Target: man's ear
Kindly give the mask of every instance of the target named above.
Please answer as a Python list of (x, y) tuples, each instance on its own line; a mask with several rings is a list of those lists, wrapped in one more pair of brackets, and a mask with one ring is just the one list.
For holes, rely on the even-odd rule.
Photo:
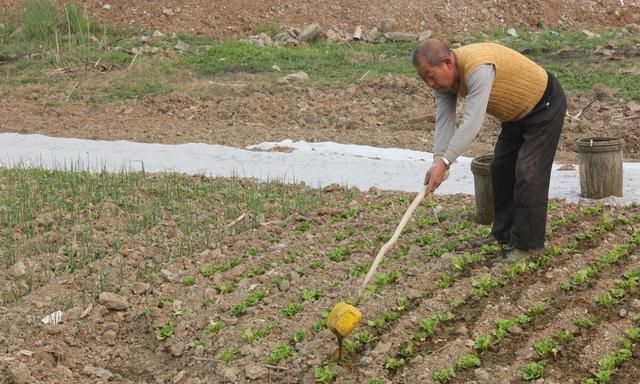
[(442, 63), (446, 65), (449, 69), (453, 68), (455, 64), (454, 63), (452, 56), (450, 55), (442, 60)]

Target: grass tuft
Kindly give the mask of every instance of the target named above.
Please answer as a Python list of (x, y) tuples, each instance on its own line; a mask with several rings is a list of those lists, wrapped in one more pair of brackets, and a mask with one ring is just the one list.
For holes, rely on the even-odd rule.
[(53, 45), (58, 32), (58, 28), (60, 24), (60, 18), (57, 10), (54, 4), (47, 0), (29, 0), (26, 4), (25, 9), (20, 18), (23, 25), (25, 34), (27, 38), (32, 39), (47, 45), (49, 47)]

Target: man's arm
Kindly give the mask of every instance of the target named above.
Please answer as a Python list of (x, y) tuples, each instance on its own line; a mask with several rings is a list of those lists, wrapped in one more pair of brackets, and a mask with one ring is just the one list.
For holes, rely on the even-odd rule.
[(455, 132), (455, 117), (456, 111), (457, 95), (451, 93), (435, 91), (434, 93), (436, 106), (437, 110), (436, 115), (433, 150), (434, 156), (442, 156), (446, 151)]
[(468, 78), (467, 85), (468, 92), (465, 101), (463, 121), (456, 132), (455, 127), (455, 111), (457, 99), (456, 95), (436, 91), (437, 118), (434, 139), (434, 160), (433, 164), (426, 173), (424, 183), (428, 185), (430, 193), (434, 191), (444, 181), (446, 172), (449, 167), (470, 144), (477, 135), (482, 125), (486, 111), (495, 75), (494, 65), (486, 64), (475, 69)]
[(448, 146), (444, 152), (444, 156), (448, 161), (452, 163), (460, 156), (476, 137), (482, 125), (485, 116), (489, 98), (495, 76), (495, 70), (492, 64), (486, 64), (478, 67), (469, 75), (467, 82), (467, 86), (468, 92), (465, 98), (464, 112), (463, 121), (448, 142)]

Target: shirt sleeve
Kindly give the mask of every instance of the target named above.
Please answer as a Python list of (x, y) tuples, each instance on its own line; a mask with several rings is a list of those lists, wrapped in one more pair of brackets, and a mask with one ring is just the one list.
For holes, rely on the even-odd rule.
[(442, 156), (447, 149), (455, 131), (455, 118), (456, 112), (457, 96), (454, 94), (446, 92), (435, 91), (434, 93), (437, 113), (436, 111), (436, 115), (433, 151), (434, 156)]
[[(443, 124), (439, 129), (444, 132), (438, 133), (438, 122), (440, 119), (440, 107), (436, 99), (437, 106), (436, 131), (434, 142), (434, 155), (443, 153), (443, 156), (452, 163), (461, 155), (476, 137), (482, 125), (485, 115), (495, 76), (495, 70), (492, 64), (485, 64), (478, 67), (473, 71), (467, 79), (467, 87), (468, 91), (465, 98), (463, 119), (457, 130), (455, 130), (455, 111), (456, 95), (453, 95), (453, 111), (448, 119), (443, 119)], [(443, 146), (447, 146), (443, 152), (442, 148)], [(451, 121), (447, 121), (450, 117)]]

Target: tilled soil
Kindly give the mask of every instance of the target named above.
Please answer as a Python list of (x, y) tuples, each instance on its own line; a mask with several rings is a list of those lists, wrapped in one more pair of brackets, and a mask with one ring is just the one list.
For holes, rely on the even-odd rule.
[[(157, 175), (158, 187), (139, 191), (134, 202), (103, 190), (87, 205), (71, 197), (62, 209), (45, 206), (13, 225), (8, 215), (12, 188), (23, 182), (52, 199), (58, 189), (0, 171), (0, 209), (3, 241), (8, 244), (0, 266), (0, 383), (301, 383), (322, 382), (322, 367), (333, 371), (337, 383), (430, 383), (438, 370), (455, 367), (459, 356), (476, 353), (480, 367), (455, 370), (457, 383), (520, 383), (526, 365), (544, 360), (544, 383), (577, 383), (598, 371), (600, 359), (622, 347), (619, 340), (627, 330), (640, 327), (637, 277), (640, 266), (640, 208), (575, 205), (553, 200), (549, 214), (547, 252), (514, 267), (490, 263), (498, 248), (472, 248), (472, 241), (486, 235), (488, 228), (474, 223), (474, 202), (471, 196), (437, 196), (424, 201), (383, 263), (366, 299), (357, 306), (364, 318), (348, 340), (344, 360), (337, 364), (337, 342), (322, 320), (336, 303), (354, 295), (370, 262), (393, 231), (414, 195), (390, 192), (346, 190), (337, 186), (321, 191), (304, 188), (284, 202), (270, 200), (262, 217), (247, 211), (229, 211), (228, 199), (251, 192), (250, 182), (216, 181), (215, 193), (202, 186), (215, 182), (186, 177), (173, 192), (163, 182), (181, 177)], [(431, 148), (434, 105), (426, 87), (415, 78), (389, 77), (342, 88), (274, 84), (240, 74), (219, 81), (191, 84), (203, 97), (177, 93), (93, 107), (86, 102), (87, 94), (69, 103), (68, 92), (49, 92), (45, 85), (11, 98), (0, 92), (0, 131), (95, 139), (169, 143), (201, 142), (241, 147), (264, 141), (296, 140), (325, 141), (427, 150)], [(88, 12), (101, 20), (170, 32), (189, 32), (228, 38), (251, 35), (260, 23), (272, 22), (296, 28), (317, 21), (324, 29), (335, 26), (348, 31), (360, 25), (371, 31), (385, 18), (394, 17), (398, 30), (459, 34), (495, 27), (535, 28), (539, 26), (577, 29), (619, 26), (638, 21), (638, 2), (600, 1), (445, 1), (426, 9), (423, 3), (412, 1), (377, 3), (245, 1), (139, 3), (124, 1), (84, 2)], [(569, 94), (569, 112), (556, 161), (576, 164), (574, 144), (578, 137), (613, 136), (625, 138), (625, 160), (640, 160), (636, 123), (639, 106), (598, 91)], [(467, 156), (490, 152), (500, 127), (489, 118)], [(640, 383), (636, 344), (631, 358), (615, 370), (612, 383)], [(189, 192), (201, 199), (182, 212), (171, 202)], [(545, 336), (556, 343), (553, 351), (542, 356), (534, 348)], [(43, 325), (41, 318), (60, 309), (63, 321), (56, 325)], [(629, 286), (613, 300), (604, 300), (623, 281)], [(15, 10), (22, 2), (9, 0), (0, 4), (0, 10)], [(493, 338), (484, 350), (475, 347), (481, 335)], [(76, 186), (87, 185), (81, 174)]]
[[(321, 88), (255, 83), (249, 78), (222, 83), (201, 85), (212, 94), (201, 99), (181, 94), (148, 97), (143, 100), (111, 103), (105, 106), (93, 107), (80, 103), (65, 103), (54, 108), (47, 105), (49, 101), (67, 97), (39, 90), (33, 100), (2, 98), (0, 132), (38, 133), (52, 136), (107, 140), (127, 140), (139, 142), (174, 144), (196, 142), (233, 146), (242, 148), (265, 141), (300, 140), (311, 142), (331, 141), (342, 143), (431, 151), (436, 107), (428, 89), (416, 79), (389, 77), (344, 88)], [(622, 101), (614, 97), (602, 97), (594, 91), (584, 94), (569, 94), (569, 113), (574, 116), (580, 114), (578, 120), (567, 116), (556, 159), (558, 163), (577, 164), (576, 139), (588, 137), (618, 137), (625, 141), (623, 153), (626, 161), (640, 160), (640, 137), (632, 127), (639, 119), (640, 104), (633, 101)], [(500, 129), (499, 123), (488, 115), (479, 135), (464, 155), (472, 157), (491, 152)]]
[[(89, 0), (82, 3), (89, 15), (103, 22), (119, 24), (125, 26), (141, 26), (167, 32), (183, 32), (208, 35), (218, 38), (228, 38), (243, 37), (253, 33), (262, 25), (272, 23), (284, 27), (300, 28), (311, 23), (317, 23), (325, 30), (334, 26), (346, 32), (352, 32), (358, 26), (363, 26), (366, 32), (378, 27), (384, 19), (393, 19), (398, 31), (417, 32), (432, 30), (440, 34), (452, 33), (477, 32), (499, 28), (558, 28), (573, 29), (621, 26), (639, 21), (638, 11), (640, 4), (637, 0), (579, 0), (541, 1), (523, 0), (515, 3), (507, 0), (449, 0), (441, 2), (423, 2), (412, 0), (400, 0), (392, 3), (380, 1), (358, 2), (347, 2), (339, 0), (324, 1), (320, 4), (310, 0), (293, 1), (289, 0), (219, 0), (215, 1), (193, 0), (182, 1), (170, 0), (160, 3), (125, 0), (101, 1)], [(13, 10), (24, 4), (25, 0), (5, 0), (0, 5), (0, 9)]]
[[(77, 78), (76, 87), (59, 91), (44, 84), (23, 87), (19, 95), (0, 96), (0, 132), (18, 132), (97, 139), (168, 143), (202, 142), (242, 147), (264, 141), (296, 140), (325, 141), (426, 150), (431, 149), (435, 107), (427, 87), (416, 78), (391, 77), (369, 80), (366, 76), (356, 85), (344, 88), (275, 84), (242, 73), (214, 81), (193, 80), (172, 94), (92, 106), (89, 100), (100, 95), (86, 86), (96, 79), (85, 79), (81, 76), (115, 76), (127, 68), (115, 68), (112, 73), (85, 73)], [(121, 0), (106, 3), (90, 1), (84, 3), (88, 13), (102, 22), (128, 24), (170, 32), (200, 33), (214, 36), (247, 37), (260, 21), (272, 21), (282, 26), (299, 28), (314, 22), (320, 23), (323, 32), (335, 25), (345, 28), (362, 24), (373, 30), (386, 18), (393, 18), (396, 30), (418, 32), (431, 29), (436, 36), (449, 36), (464, 32), (476, 32), (501, 26), (534, 29), (538, 27), (571, 29), (613, 27), (639, 22), (639, 3), (632, 1), (564, 1), (556, 2), (450, 1), (427, 8), (420, 2), (349, 4), (338, 1), (323, 2), (322, 7), (306, 2), (270, 1), (230, 1), (214, 2), (192, 1), (176, 3), (149, 4)], [(575, 140), (581, 137), (619, 137), (625, 140), (624, 156), (628, 160), (638, 160), (640, 141), (632, 128), (640, 118), (638, 102), (621, 101), (604, 88), (569, 95), (569, 114), (567, 118), (556, 162), (576, 163)], [(500, 126), (489, 117), (467, 156), (491, 152)], [(594, 71), (603, 60), (624, 61), (624, 51), (614, 57), (601, 57), (598, 51), (582, 59), (593, 63)], [(5, 1), (0, 7), (16, 12), (23, 1)], [(187, 94), (188, 90), (197, 90), (200, 98)], [(637, 68), (630, 68), (631, 73), (637, 73)]]
[[(622, 347), (619, 340), (627, 330), (640, 327), (633, 319), (640, 314), (637, 279), (640, 274), (640, 211), (637, 206), (622, 208), (551, 203), (547, 252), (532, 255), (528, 262), (514, 265), (492, 264), (499, 247), (472, 248), (473, 241), (486, 235), (488, 227), (475, 224), (473, 199), (468, 196), (430, 197), (416, 211), (399, 240), (387, 255), (358, 308), (364, 317), (346, 342), (348, 347), (341, 363), (337, 363), (337, 342), (322, 320), (337, 302), (354, 295), (374, 255), (391, 235), (412, 196), (408, 194), (355, 191), (333, 187), (321, 192), (321, 204), (304, 215), (262, 217), (257, 227), (252, 218), (227, 221), (228, 236), (207, 246), (202, 236), (187, 232), (187, 217), (163, 211), (159, 224), (135, 235), (125, 235), (137, 220), (109, 201), (98, 202), (85, 213), (40, 213), (34, 220), (36, 232), (17, 248), (26, 255), (49, 243), (51, 249), (34, 258), (19, 258), (27, 272), (21, 272), (19, 263), (2, 270), (3, 287), (1, 361), (8, 382), (94, 382), (98, 380), (131, 383), (154, 382), (266, 382), (285, 383), (314, 382), (319, 369), (327, 367), (337, 375), (336, 382), (361, 383), (376, 377), (385, 382), (409, 383), (430, 382), (436, 371), (454, 366), (459, 357), (473, 353), (482, 361), (478, 369), (456, 369), (456, 382), (520, 382), (526, 364), (546, 360), (545, 382), (577, 382), (592, 375), (605, 355)], [(635, 356), (615, 372), (616, 383), (640, 381)], [(533, 347), (546, 337), (556, 343), (554, 355), (539, 356)], [(608, 305), (595, 300), (621, 285), (622, 280), (633, 282)], [(40, 321), (44, 315), (62, 309), (63, 323), (45, 326)], [(224, 206), (207, 203), (204, 212), (216, 218), (225, 217)], [(486, 349), (475, 349), (479, 336), (493, 337)], [(81, 221), (87, 214), (97, 218), (90, 226)], [(25, 233), (30, 223), (16, 228), (16, 234)], [(219, 199), (215, 196), (203, 195), (203, 201)], [(588, 320), (593, 323), (587, 327), (575, 325)], [(510, 320), (502, 334), (496, 329)], [(250, 185), (238, 185), (240, 193)]]

